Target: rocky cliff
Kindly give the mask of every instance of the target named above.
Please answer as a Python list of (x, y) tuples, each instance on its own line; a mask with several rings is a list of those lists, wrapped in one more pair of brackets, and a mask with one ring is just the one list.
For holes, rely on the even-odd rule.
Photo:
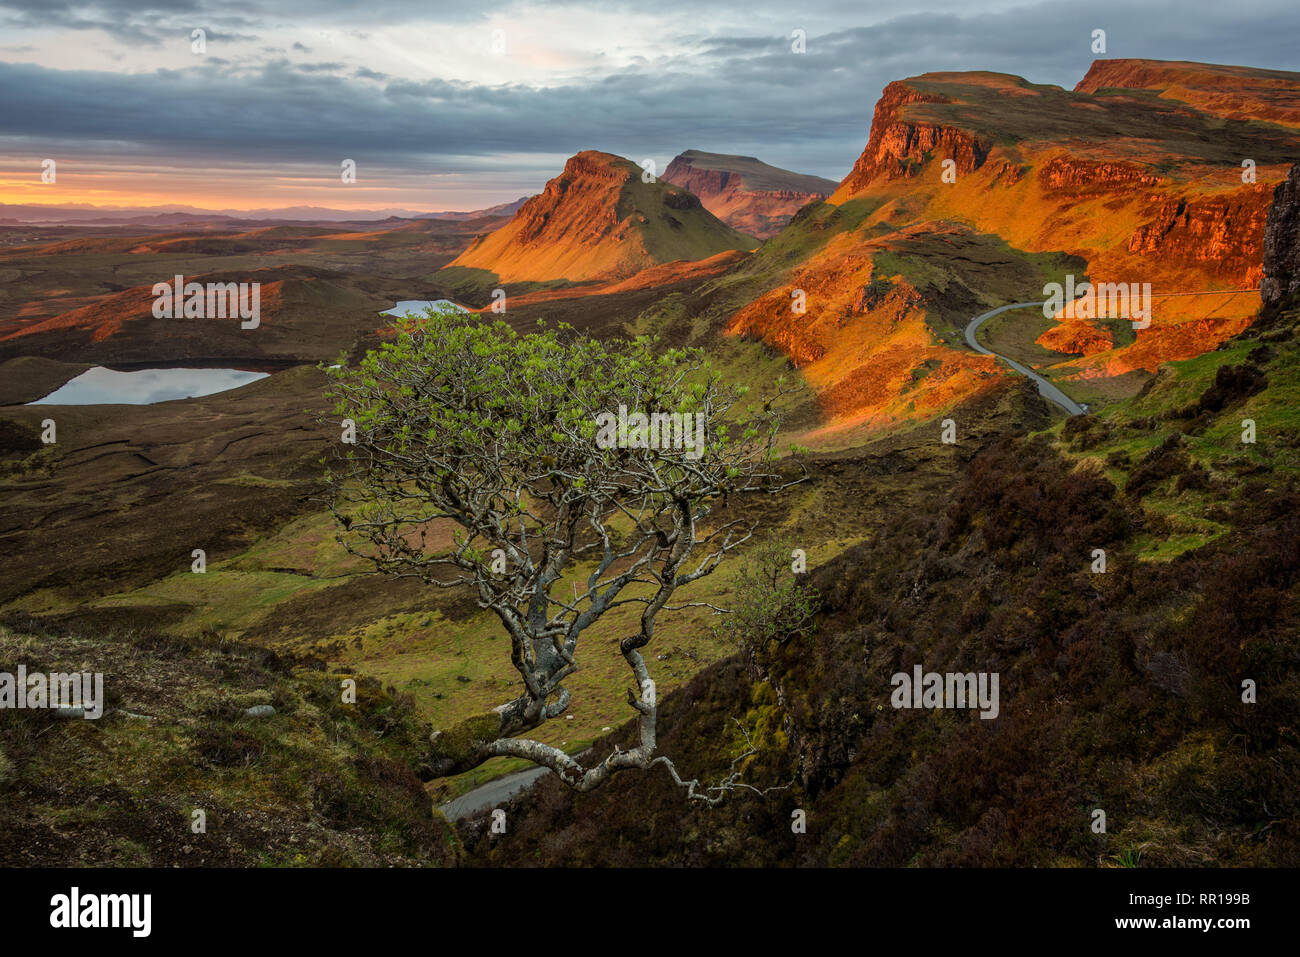
[[(907, 82), (893, 82), (886, 87), (876, 106), (866, 147), (836, 194), (856, 193), (880, 182), (916, 176), (932, 156), (955, 159), (957, 174), (966, 174), (981, 166), (989, 154), (990, 144), (987, 137), (960, 127), (927, 121), (903, 109), (909, 105), (951, 102), (950, 98), (940, 93), (930, 92)], [(920, 80), (926, 80), (943, 74), (928, 74)]]
[(1165, 200), (1152, 210), (1150, 220), (1134, 231), (1127, 245), (1128, 252), (1152, 258), (1173, 257), (1202, 268), (1205, 275), (1221, 278), (1228, 284), (1242, 287), (1255, 285), (1262, 274), (1261, 260), (1265, 226), (1272, 191), (1267, 186), (1254, 186), (1203, 199), (1183, 196)]
[(1093, 94), (1106, 90), (1147, 90), (1157, 92), (1162, 98), (1188, 103), (1200, 111), (1236, 121), (1257, 120), (1293, 126), (1300, 125), (1300, 106), (1295, 101), (1295, 79), (1293, 73), (1238, 66), (1178, 61), (1157, 61), (1137, 59), (1107, 59), (1095, 61), (1086, 75), (1075, 88), (1076, 92)]
[(1272, 311), (1300, 304), (1300, 164), (1291, 167), (1289, 175), (1275, 190), (1264, 230), (1262, 274), (1260, 293), (1266, 308)]
[[(1286, 120), (1300, 105), (1300, 74), (1156, 61), (1108, 61), (1096, 64), (1074, 92), (994, 72), (932, 73), (888, 84), (875, 108), (865, 149), (828, 202), (838, 214), (819, 217), (815, 229), (795, 219), (787, 248), (809, 249), (797, 263), (782, 262), (781, 282), (731, 318), (730, 331), (760, 336), (804, 366), (833, 416), (873, 418), (896, 401), (855, 384), (888, 382), (906, 394), (918, 388), (934, 396), (903, 410), (917, 416), (986, 386), (973, 367), (957, 378), (944, 372), (966, 358), (955, 307), (965, 299), (973, 315), (994, 304), (1039, 299), (1046, 281), (1151, 284), (1152, 322), (1135, 333), (1117, 316), (1015, 332), (1037, 364), (1062, 366), (1059, 376), (1071, 380), (1113, 378), (1214, 349), (1251, 323), (1258, 309), (1266, 224), (1273, 192), (1300, 152), (1300, 132)], [(882, 275), (909, 276), (919, 301), (909, 303), (908, 347), (895, 349), (898, 328), (882, 302), (851, 309), (866, 284)], [(1041, 255), (1046, 274), (1027, 270), (1012, 284), (1010, 263), (995, 274), (966, 268), (1002, 256), (1020, 263)], [(792, 314), (788, 304), (799, 289), (806, 293), (807, 315)], [(982, 239), (955, 239), (952, 224), (959, 224)], [(853, 312), (881, 316), (881, 321), (848, 321)], [(973, 244), (977, 260), (967, 265), (960, 247)], [(1252, 121), (1226, 116), (1232, 102)], [(972, 273), (970, 283), (950, 281), (964, 270)]]

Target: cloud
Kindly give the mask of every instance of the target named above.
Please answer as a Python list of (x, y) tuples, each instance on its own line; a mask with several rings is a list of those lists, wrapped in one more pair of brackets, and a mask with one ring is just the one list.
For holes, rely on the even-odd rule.
[[(232, 9), (200, 0), (137, 4), (123, 0), (85, 4), (54, 0), (0, 0), (0, 11), (21, 31), (56, 21), (72, 30), (107, 29), (104, 21), (117, 20), (115, 36), (150, 43), (184, 23), (210, 21), (209, 41), (223, 37), (222, 58), (183, 58), (143, 72), (138, 56), (122, 72), (0, 62), (0, 138), (32, 145), (45, 156), (64, 150), (198, 163), (335, 165), (340, 157), (424, 169), (497, 167), (503, 154), (523, 169), (589, 147), (665, 163), (683, 148), (750, 154), (779, 165), (839, 179), (862, 151), (875, 99), (889, 81), (924, 72), (975, 69), (1015, 73), (1034, 81), (1073, 86), (1092, 62), (1091, 30), (1106, 29), (1109, 55), (1233, 62), (1283, 69), (1300, 67), (1300, 12), (1291, 4), (1259, 3), (1251, 14), (1207, 0), (1152, 4), (1047, 2), (1026, 4), (935, 2), (901, 15), (896, 4), (832, 1), (791, 12), (788, 3), (765, 0), (703, 8), (693, 0), (665, 0), (651, 11), (663, 28), (593, 37), (541, 34), (539, 7), (519, 0), (474, 6), (367, 2), (363, 18), (349, 0), (286, 0), (272, 8), (249, 2)], [(437, 69), (441, 56), (417, 46), (380, 47), (393, 24), (491, 23), (494, 16), (511, 17), (509, 51), (522, 59), (502, 62), (502, 75), (520, 78), (474, 82)], [(598, 9), (645, 16), (645, 4), (611, 0)], [(326, 52), (321, 62), (295, 63), (271, 51)], [(806, 54), (791, 52), (790, 31), (807, 30)], [(581, 18), (582, 4), (565, 4), (568, 16)], [(283, 45), (252, 48), (258, 37)], [(307, 41), (294, 40), (286, 21)], [(350, 43), (335, 43), (330, 30)]]

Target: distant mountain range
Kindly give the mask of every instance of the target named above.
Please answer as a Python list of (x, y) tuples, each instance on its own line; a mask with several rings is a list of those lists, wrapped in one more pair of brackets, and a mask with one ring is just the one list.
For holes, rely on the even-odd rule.
[(465, 212), (451, 211), (445, 211), (415, 214), (413, 218), (424, 219), (439, 219), (461, 221), (500, 216), (514, 215), (518, 210), (530, 197), (524, 196), (512, 202), (501, 204), (483, 209)]
[(183, 205), (176, 205), (130, 208), (84, 204), (0, 204), (0, 225), (120, 225), (171, 226), (209, 223), (281, 221), (290, 222), (357, 222), (405, 219), (440, 219), (460, 221), (513, 214), (528, 197), (522, 197), (515, 201), (480, 210), (424, 212), (406, 209), (348, 210), (311, 206), (300, 206), (246, 210), (213, 210)]

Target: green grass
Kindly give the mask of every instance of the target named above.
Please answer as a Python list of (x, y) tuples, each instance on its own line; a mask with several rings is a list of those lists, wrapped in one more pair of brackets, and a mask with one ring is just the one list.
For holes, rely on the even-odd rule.
[(1043, 333), (1057, 324), (1055, 320), (1043, 316), (1041, 308), (1026, 308), (1005, 312), (992, 318), (980, 327), (978, 337), (985, 346), (993, 351), (1010, 357), (1036, 370), (1060, 361), (1062, 354), (1037, 344), (1036, 339)]
[(292, 569), (317, 579), (338, 578), (371, 570), (371, 565), (349, 554), (335, 539), (336, 526), (333, 518), (328, 512), (315, 512), (298, 518), (258, 541), (240, 555), (230, 560), (229, 566), (240, 570)]
[(1107, 411), (1105, 419), (1120, 425), (1136, 419), (1161, 415), (1186, 406), (1197, 399), (1213, 382), (1219, 366), (1241, 362), (1257, 343), (1249, 340), (1238, 340), (1226, 343), (1219, 349), (1194, 358), (1162, 365), (1158, 379), (1146, 393)]
[(205, 572), (182, 571), (142, 588), (106, 597), (96, 602), (94, 606), (102, 608), (184, 604), (190, 610), (174, 627), (179, 634), (195, 635), (210, 630), (238, 635), (262, 620), (275, 605), (308, 591), (327, 587), (333, 582), (291, 573), (267, 571), (240, 571), (223, 562), (209, 563)]
[(633, 166), (635, 173), (629, 176), (619, 197), (616, 213), (619, 222), (631, 216), (648, 253), (658, 262), (678, 260), (701, 260), (730, 249), (753, 250), (759, 245), (758, 240), (739, 232), (715, 217), (701, 206), (685, 209), (670, 208), (665, 202), (666, 194), (688, 192), (661, 180), (649, 183), (642, 181), (640, 168)]
[(734, 290), (737, 305), (750, 301), (762, 291), (779, 285), (789, 273), (821, 249), (835, 236), (854, 228), (882, 205), (882, 200), (874, 198), (852, 200), (838, 207), (825, 203), (819, 203), (807, 208), (779, 234), (763, 243), (752, 255), (722, 276), (705, 285), (703, 290)]
[[(361, 680), (355, 706), (340, 702), (338, 676), (287, 669), (258, 649), (212, 640), (172, 640), (130, 633), (82, 635), (28, 635), (0, 627), (0, 661), (22, 660), (42, 670), (77, 670), (92, 665), (105, 674), (106, 713), (94, 721), (56, 721), (43, 712), (23, 712), (0, 725), (0, 752), (10, 764), (0, 808), (0, 827), (57, 835), (61, 860), (68, 865), (364, 865), (452, 863), (455, 840), (410, 772), (426, 734), (411, 704)], [(255, 720), (244, 717), (241, 710), (252, 703), (273, 703), (276, 714)], [(190, 830), (195, 808), (206, 814), (206, 833)], [(124, 717), (116, 709), (148, 714), (149, 719)]]
[[(1154, 527), (1133, 539), (1133, 556), (1141, 561), (1166, 562), (1217, 539), (1230, 530), (1223, 513), (1247, 488), (1244, 476), (1258, 476), (1271, 486), (1300, 479), (1300, 343), (1286, 341), (1269, 345), (1276, 355), (1262, 367), (1268, 383), (1264, 390), (1236, 402), (1197, 424), (1180, 414), (1193, 407), (1214, 384), (1220, 367), (1243, 364), (1262, 341), (1250, 336), (1229, 341), (1219, 349), (1191, 359), (1164, 364), (1142, 394), (1117, 401), (1096, 413), (1095, 420), (1104, 437), (1087, 449), (1076, 449), (1063, 440), (1062, 449), (1073, 458), (1095, 461), (1114, 484), (1122, 490), (1145, 457), (1173, 434), (1181, 435), (1182, 446), (1193, 467), (1205, 468), (1212, 486), (1206, 490), (1177, 490), (1175, 476), (1164, 479), (1142, 496), (1141, 508), (1154, 519)], [(1243, 419), (1256, 422), (1256, 443), (1243, 443)], [(1060, 436), (1063, 425), (1058, 423), (1051, 431)]]
[[(353, 625), (285, 638), (285, 647), (326, 659), (331, 667), (351, 669), (408, 694), (434, 727), (448, 727), (519, 695), (520, 681), (509, 660), (509, 641), (497, 618), (485, 610), (453, 622), (433, 607), (426, 611), (397, 612)], [(98, 608), (171, 607), (181, 612), (167, 627), (172, 633), (195, 638), (212, 632), (235, 640), (264, 621), (285, 603), (312, 592), (328, 603), (330, 589), (344, 585), (369, 568), (337, 545), (330, 515), (312, 514), (296, 519), (229, 560), (209, 561), (206, 574), (196, 574), (186, 569), (144, 587), (111, 595), (95, 603)], [(538, 739), (571, 750), (579, 749), (631, 716), (623, 696), (633, 680), (617, 641), (638, 628), (640, 605), (628, 605), (609, 611), (580, 638), (578, 656), (582, 668), (566, 683), (574, 698), (567, 715), (540, 728)], [(661, 612), (649, 666), (663, 694), (734, 650), (712, 636), (713, 614), (707, 607)], [(678, 594), (677, 601), (705, 601), (726, 606), (740, 558), (735, 555), (714, 574)], [(802, 522), (825, 508), (815, 487), (793, 489), (789, 522)], [(448, 795), (525, 765), (498, 760), (448, 784)], [(840, 542), (802, 542), (811, 568), (862, 536), (849, 536)], [(557, 589), (571, 594), (575, 581), (582, 589), (591, 566), (571, 567)], [(49, 598), (33, 594), (10, 608), (35, 612), (50, 612)]]

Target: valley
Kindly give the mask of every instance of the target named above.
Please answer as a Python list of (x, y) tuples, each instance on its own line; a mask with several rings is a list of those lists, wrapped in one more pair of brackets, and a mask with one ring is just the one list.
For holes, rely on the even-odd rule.
[[(202, 864), (496, 865), (547, 864), (647, 865), (1095, 865), (1140, 846), (1162, 866), (1295, 864), (1297, 554), (1296, 302), (1291, 294), (1260, 295), (1265, 278), (1290, 291), (1300, 90), (1297, 74), (1179, 62), (1099, 59), (1072, 90), (993, 72), (928, 73), (888, 84), (839, 183), (736, 154), (683, 150), (658, 179), (621, 155), (581, 148), (529, 199), (445, 218), (0, 224), (0, 664), (35, 651), (53, 664), (106, 656), (118, 711), (100, 731), (28, 726), (0, 731), (0, 755), (28, 803), (4, 802), (0, 834), (23, 828), (93, 864), (191, 863), (125, 823), (146, 804), (144, 833), (202, 799), (246, 829)], [(526, 334), (543, 326), (603, 341), (653, 335), (658, 349), (700, 348), (725, 382), (761, 391), (782, 375), (801, 385), (780, 423), (781, 467), (802, 463), (809, 479), (781, 495), (725, 503), (712, 522), (757, 522), (760, 540), (803, 551), (820, 606), (818, 632), (742, 651), (720, 634), (712, 607), (738, 600), (740, 554), (662, 613), (648, 658), (663, 706), (663, 745), (700, 777), (720, 776), (746, 740), (745, 773), (764, 785), (792, 782), (778, 801), (728, 804), (710, 824), (661, 771), (630, 772), (591, 794), (575, 794), (522, 759), (498, 757), (451, 777), (427, 774), (429, 730), (459, 728), (519, 693), (507, 635), (471, 593), (381, 575), (346, 550), (323, 500), (327, 459), (341, 432), (325, 372), (394, 340), (393, 321), (443, 307)], [(635, 747), (620, 638), (640, 628), (637, 608), (616, 607), (588, 629), (568, 709), (530, 734), (571, 754)], [(888, 674), (926, 666), (1002, 674), (1001, 720), (887, 712)], [(260, 284), (260, 320), (156, 314), (153, 286), (173, 279)], [(1043, 314), (1048, 285), (1067, 281), (1150, 284), (1150, 327), (1113, 315)], [(1100, 846), (1070, 816), (1101, 801), (1120, 823)], [(1272, 700), (1244, 716), (1232, 703), (1241, 675), (1268, 682)], [(598, 564), (587, 558), (564, 567), (553, 587), (576, 595)], [(489, 804), (510, 808), (514, 841), (495, 840), (482, 819)], [(786, 823), (792, 808), (808, 808), (819, 827), (797, 847)], [(80, 743), (118, 763), (77, 778)], [(472, 814), (434, 811), (487, 784)], [(356, 705), (333, 701), (344, 677), (366, 690)], [(1089, 575), (1086, 555), (1104, 549), (1115, 574)], [(428, 527), (434, 549), (456, 543), (446, 521)], [(275, 715), (250, 725), (244, 708), (267, 702)]]

